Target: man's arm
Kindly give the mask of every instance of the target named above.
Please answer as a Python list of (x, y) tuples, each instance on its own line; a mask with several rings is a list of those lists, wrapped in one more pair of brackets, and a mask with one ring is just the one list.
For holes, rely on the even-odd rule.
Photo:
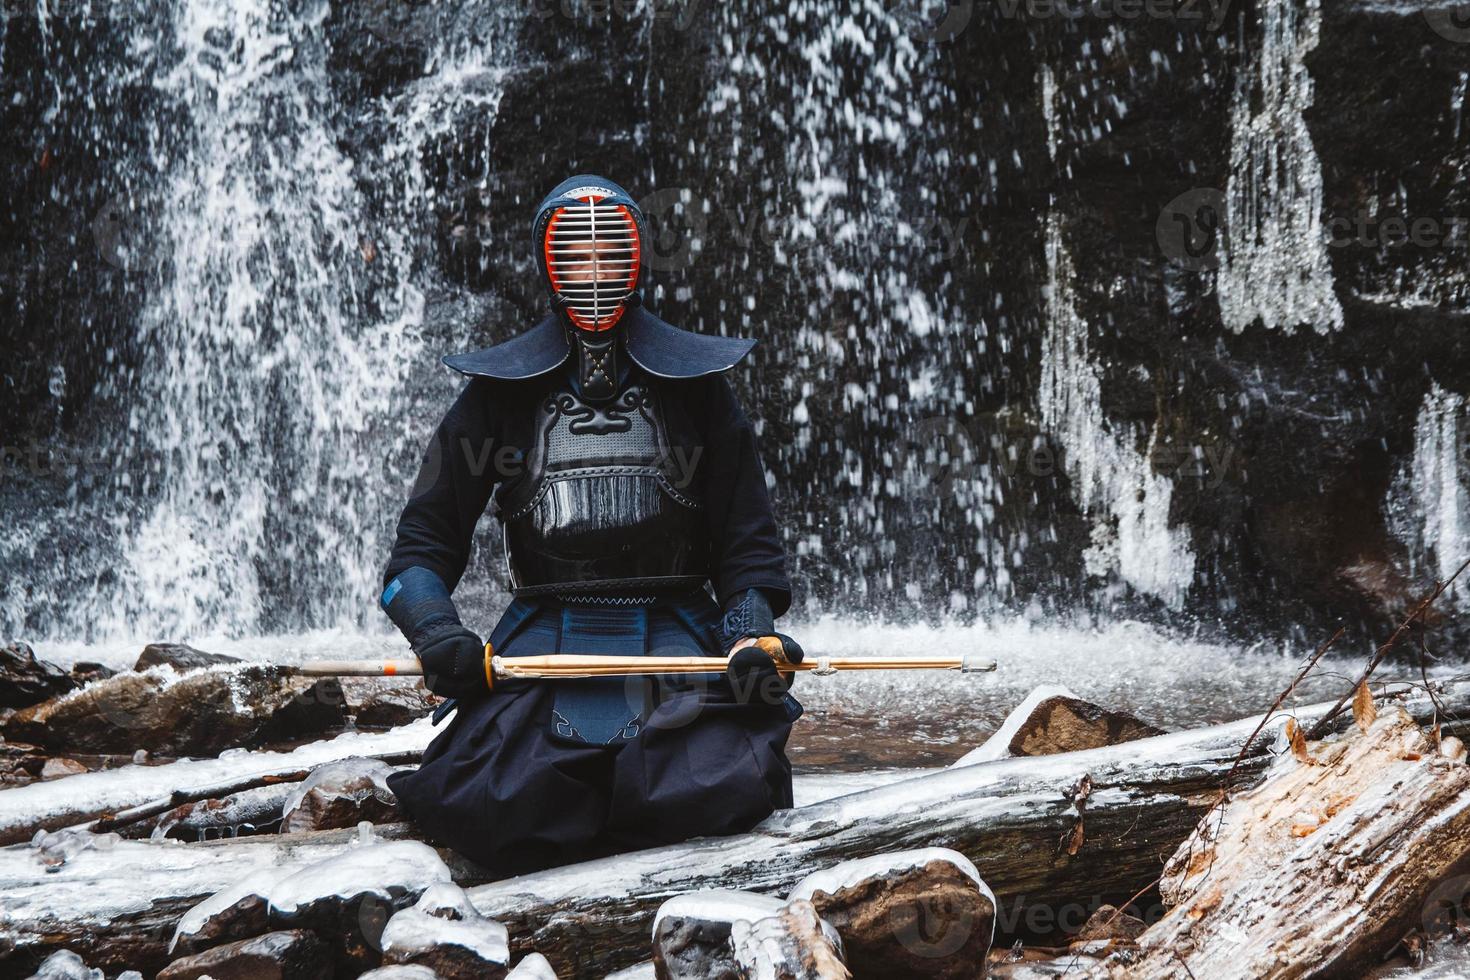
[(723, 376), (711, 378), (707, 408), (704, 481), (712, 566), (712, 581), (723, 612), (720, 627), (720, 640), (732, 655), (728, 669), (732, 690), (740, 701), (788, 706), (788, 712), (800, 711), (787, 697), (791, 677), (779, 675), (769, 657), (757, 649), (747, 649), (759, 636), (780, 636), (787, 661), (800, 664), (804, 652), (793, 639), (775, 632), (774, 619), (788, 609), (792, 596), (784, 558), (752, 426)]
[(722, 608), (740, 600), (749, 589), (759, 589), (777, 617), (786, 611), (791, 601), (790, 583), (785, 570), (785, 558), (767, 490), (765, 474), (757, 452), (753, 428), (723, 375), (708, 379), (702, 470), (711, 554), (712, 582)]
[(424, 666), (426, 684), (434, 693), (457, 698), (480, 692), (484, 688), (483, 647), (479, 637), (463, 626), (450, 596), (467, 566), (474, 530), (494, 488), (496, 475), (490, 463), (493, 449), (489, 384), (473, 380), (460, 394), (431, 439), (398, 525), (396, 538), (385, 573), (380, 605), (409, 641)]

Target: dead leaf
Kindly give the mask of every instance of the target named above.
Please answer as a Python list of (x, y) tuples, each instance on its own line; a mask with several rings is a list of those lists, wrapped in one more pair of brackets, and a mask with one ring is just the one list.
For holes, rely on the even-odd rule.
[(1437, 720), (1428, 736), (1430, 743), (1436, 750), (1440, 749), (1442, 742), (1442, 733), (1440, 724)]
[(1293, 757), (1303, 765), (1319, 765), (1320, 763), (1309, 754), (1307, 750), (1305, 735), (1294, 719), (1288, 719), (1286, 725), (1286, 734)]
[(1403, 761), (1419, 761), (1422, 759), (1422, 755), (1417, 752), (1405, 752), (1399, 757)]
[(1371, 692), (1365, 679), (1359, 683), (1354, 695), (1352, 709), (1354, 719), (1361, 731), (1367, 733), (1377, 716), (1377, 712)]
[(1329, 802), (1325, 810), (1326, 815), (1329, 819), (1353, 803), (1356, 797), (1353, 795), (1339, 795), (1333, 797)]
[(1085, 840), (1084, 825), (1082, 820), (1078, 819), (1073, 830), (1067, 850), (1068, 854), (1075, 856), (1081, 849)]
[(1291, 836), (1299, 838), (1309, 836), (1320, 828), (1318, 824), (1299, 823), (1291, 825), (1290, 832)]

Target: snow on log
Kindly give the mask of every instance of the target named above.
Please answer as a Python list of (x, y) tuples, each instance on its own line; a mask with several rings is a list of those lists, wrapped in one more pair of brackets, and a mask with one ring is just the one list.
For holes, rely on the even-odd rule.
[(382, 734), (347, 733), (286, 752), (236, 750), (214, 759), (183, 760), (163, 766), (130, 765), (116, 769), (82, 774), (53, 782), (29, 784), (0, 792), (0, 845), (29, 840), (38, 828), (57, 829), (137, 806), (161, 801), (155, 812), (161, 814), (189, 800), (225, 795), (256, 781), (258, 785), (273, 780), (298, 781), (321, 764), (356, 756), (395, 758), (419, 755), (436, 733), (427, 718), (409, 725)]
[(1138, 938), (1138, 950), (1116, 955), (1094, 969), (1092, 976), (1118, 978), (1210, 978), (1305, 977), (1352, 973), (1381, 957), (1421, 920), (1429, 893), (1470, 855), (1470, 775), (1461, 746), (1433, 742), (1406, 711), (1390, 706), (1372, 723), (1319, 743), (1298, 742), (1277, 758), (1263, 784), (1234, 796), (1223, 808), (1208, 815), (1170, 860), (1160, 890), (1170, 912)]
[[(57, 830), (112, 815), (119, 817), (161, 816), (188, 802), (223, 797), (256, 786), (282, 782), (299, 782), (319, 766), (358, 755), (400, 764), (416, 761), (438, 730), (426, 718), (384, 733), (347, 733), (286, 752), (233, 750), (216, 759), (182, 760), (161, 766), (134, 765), (77, 775), (53, 783), (28, 785), (0, 792), (0, 846), (30, 840), (38, 829)], [(913, 776), (916, 770), (889, 769), (870, 772), (798, 775), (792, 783), (797, 807), (847, 793), (870, 789)], [(111, 824), (88, 829), (111, 829)]]
[[(1100, 902), (1124, 903), (1158, 876), (1161, 856), (1187, 837), (1230, 773), (1236, 786), (1251, 784), (1265, 768), (1270, 726), (1237, 768), (1234, 761), (1261, 718), (1254, 718), (1087, 751), (950, 769), (772, 816), (749, 834), (692, 841), (527, 875), (470, 889), (477, 909), (509, 927), (513, 950), (536, 949), (547, 956), (563, 977), (594, 977), (644, 959), (653, 914), (665, 900), (710, 886), (782, 895), (808, 874), (851, 858), (924, 846), (948, 847), (969, 857), (996, 894), (998, 930), (1007, 934), (1047, 925), (1075, 931)], [(1470, 714), (1470, 679), (1446, 683), (1441, 698), (1451, 718)], [(1434, 714), (1432, 702), (1400, 692), (1411, 715), (1424, 722)], [(1331, 709), (1325, 704), (1295, 708), (1297, 720), (1308, 725)], [(1072, 799), (1085, 776), (1092, 787), (1082, 816)], [(1470, 723), (1446, 723), (1446, 734), (1464, 735)]]

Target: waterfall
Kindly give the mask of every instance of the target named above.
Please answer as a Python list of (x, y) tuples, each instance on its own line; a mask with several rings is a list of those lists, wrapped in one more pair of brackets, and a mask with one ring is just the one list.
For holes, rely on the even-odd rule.
[(1072, 282), (1074, 272), (1057, 216), (1050, 215), (1046, 227), (1047, 300), (1045, 325), (1041, 340), (1041, 385), (1039, 400), (1043, 424), (1061, 443), (1066, 471), (1073, 484), (1074, 497), (1092, 521), (1092, 544), (1083, 554), (1088, 574), (1103, 577), (1115, 574), (1134, 589), (1162, 600), (1172, 608), (1180, 608), (1193, 578), (1195, 563), (1188, 527), (1171, 527), (1168, 521), (1173, 488), (1169, 478), (1153, 473), (1151, 458), (1157, 433), (1151, 434), (1145, 452), (1137, 448), (1141, 433), (1133, 426), (1108, 420), (1101, 406), (1101, 375), (1091, 358), (1087, 322), (1077, 313)]
[[(1399, 534), (1430, 574), (1440, 581), (1448, 580), (1470, 555), (1470, 415), (1464, 395), (1445, 391), (1436, 382), (1426, 394), (1417, 417), (1413, 455), (1401, 478), (1391, 490), (1385, 506), (1393, 513), (1399, 501), (1407, 498), (1407, 520), (1397, 521)], [(1470, 607), (1470, 589), (1462, 579), (1453, 587), (1459, 607)]]
[[(384, 627), (373, 601), (410, 471), (437, 415), (415, 407), (409, 379), (444, 352), (424, 345), (425, 276), (435, 248), (422, 217), (433, 212), (421, 147), (442, 135), (461, 103), (493, 116), (498, 99), (494, 45), (454, 50), (446, 40), (432, 56), (441, 73), (372, 109), (386, 120), (383, 159), (353, 160), (342, 150), (350, 124), (328, 72), (327, 0), (172, 0), (146, 6), (148, 17), (101, 22), (97, 29), (128, 30), (126, 77), (150, 86), (157, 104), (137, 120), (146, 152), (122, 162), (136, 211), (149, 217), (146, 248), (130, 241), (121, 252), (144, 296), (134, 337), (141, 361), (112, 381), (117, 425), (101, 454), (111, 462), (107, 487), (50, 512), (38, 512), (4, 542), (10, 559), (32, 565), (31, 596), (8, 594), (0, 608), (0, 633), (92, 638), (242, 636), (326, 627)], [(106, 71), (70, 77), (64, 98), (86, 99), (119, 84)], [(51, 538), (81, 525), (88, 550), (48, 562)], [(390, 221), (375, 220), (367, 188), (386, 194)], [(489, 76), (484, 84), (463, 86), (476, 73)]]
[[(363, 224), (353, 162), (339, 152), (320, 28), (327, 4), (285, 5), (188, 0), (174, 6), (169, 70), (156, 81), (185, 115), (178, 127), (158, 131), (157, 158), (166, 165), (158, 240), (163, 278), (138, 323), (146, 356), (126, 425), (138, 454), (157, 462), (158, 499), (124, 529), (123, 566), (133, 578), (107, 612), (123, 624), (164, 635), (188, 635), (212, 628), (244, 634), (269, 629), (292, 614), (288, 596), (265, 593), (307, 587), (315, 593), (314, 626), (348, 616), (372, 593), (389, 485), (383, 470), (385, 428), (402, 375), (417, 351), (413, 330), (423, 302), (404, 277), (402, 241), (378, 242)], [(385, 262), (395, 296), (377, 298), (387, 315), (369, 313), (362, 305), (370, 262)]]
[(1320, 334), (1343, 327), (1343, 312), (1337, 298), (1321, 220), (1323, 188), (1321, 167), (1302, 113), (1313, 103), (1313, 83), (1303, 60), (1318, 44), (1321, 14), (1318, 0), (1264, 0), (1260, 5), (1262, 36), (1252, 67), (1235, 90), (1231, 111), (1230, 169), (1226, 193), (1225, 247), (1219, 274), (1219, 304), (1224, 324), (1238, 332), (1259, 321), (1266, 327), (1292, 332), (1298, 325), (1309, 324)]

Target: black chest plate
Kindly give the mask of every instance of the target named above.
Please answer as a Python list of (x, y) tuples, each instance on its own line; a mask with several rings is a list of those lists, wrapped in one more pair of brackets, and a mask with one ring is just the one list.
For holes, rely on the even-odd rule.
[(655, 391), (636, 382), (611, 402), (593, 405), (564, 390), (554, 393), (541, 403), (523, 477), (497, 494), (498, 514), (504, 523), (512, 583), (517, 595), (639, 593), (686, 590), (703, 584), (708, 575), (708, 548), (702, 501), (695, 476), (698, 455), (672, 449)]

